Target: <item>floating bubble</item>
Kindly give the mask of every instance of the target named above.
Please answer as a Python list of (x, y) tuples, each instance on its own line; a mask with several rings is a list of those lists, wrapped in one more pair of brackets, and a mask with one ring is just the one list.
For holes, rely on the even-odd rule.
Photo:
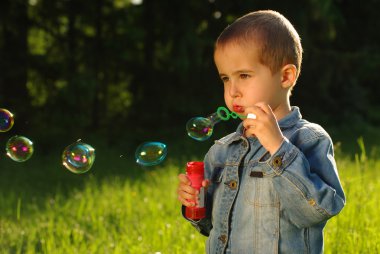
[(12, 113), (6, 109), (0, 108), (0, 132), (4, 132), (8, 131), (13, 127), (14, 121), (14, 117)]
[(167, 153), (167, 149), (166, 145), (160, 142), (145, 142), (138, 146), (135, 153), (136, 162), (141, 165), (144, 166), (152, 166), (160, 164), (166, 157)]
[(186, 125), (186, 129), (189, 136), (194, 139), (199, 141), (203, 141), (206, 140), (211, 137), (211, 136), (213, 132), (213, 127), (214, 125), (210, 119), (202, 117), (194, 117), (189, 120)]
[(33, 144), (33, 142), (27, 138), (22, 136), (16, 136), (18, 135), (11, 137), (8, 141), (6, 145), (6, 150), (8, 157), (17, 162), (23, 162), (29, 159), (32, 155), (34, 151)]
[(78, 141), (70, 145), (65, 148), (62, 154), (62, 162), (65, 167), (70, 171), (74, 173), (79, 174), (84, 173), (91, 169), (95, 159), (95, 149), (91, 146), (87, 144), (80, 141)]
[(196, 140), (200, 141), (204, 141), (211, 137), (213, 131), (214, 125), (222, 120), (227, 122), (231, 118), (235, 119), (240, 118), (242, 119), (247, 117), (238, 114), (234, 112), (230, 112), (227, 108), (223, 107), (218, 107), (217, 111), (207, 117), (196, 117), (192, 118), (187, 122), (186, 127), (187, 132), (190, 137)]
[(187, 122), (186, 127), (187, 132), (190, 137), (198, 141), (204, 141), (211, 137), (213, 130), (214, 125), (223, 119), (220, 116), (218, 112), (212, 114), (205, 118), (206, 117), (196, 117), (192, 118)]

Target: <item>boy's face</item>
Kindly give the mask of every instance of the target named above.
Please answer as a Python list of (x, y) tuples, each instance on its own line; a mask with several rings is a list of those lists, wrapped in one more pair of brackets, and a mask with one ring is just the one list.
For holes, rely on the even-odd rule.
[(254, 106), (256, 103), (263, 102), (269, 104), (274, 110), (287, 100), (287, 89), (284, 89), (281, 84), (281, 71), (273, 74), (268, 67), (260, 63), (258, 55), (258, 50), (248, 50), (243, 47), (230, 42), (222, 47), (217, 47), (214, 54), (215, 63), (220, 76), (224, 84), (224, 97), (226, 105), (230, 110), (240, 114), (244, 114), (245, 108)]

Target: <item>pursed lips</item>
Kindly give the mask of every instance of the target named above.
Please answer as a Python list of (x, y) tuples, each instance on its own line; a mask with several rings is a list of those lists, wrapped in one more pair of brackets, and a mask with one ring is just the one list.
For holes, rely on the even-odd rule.
[(237, 113), (244, 113), (244, 107), (243, 107), (239, 105), (233, 105), (233, 111)]

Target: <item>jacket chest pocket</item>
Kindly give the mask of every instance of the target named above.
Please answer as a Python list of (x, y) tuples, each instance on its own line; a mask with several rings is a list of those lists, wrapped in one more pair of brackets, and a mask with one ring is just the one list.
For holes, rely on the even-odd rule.
[(247, 170), (243, 187), (244, 197), (245, 201), (247, 204), (260, 207), (261, 206), (279, 206), (279, 198), (275, 189), (273, 185), (272, 177), (265, 177), (258, 167), (256, 167), (249, 170)]

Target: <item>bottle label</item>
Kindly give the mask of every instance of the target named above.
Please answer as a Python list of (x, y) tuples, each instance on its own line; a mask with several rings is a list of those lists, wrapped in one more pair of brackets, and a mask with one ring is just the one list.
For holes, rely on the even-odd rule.
[(199, 199), (198, 206), (196, 207), (201, 208), (205, 207), (205, 191), (204, 187), (201, 187), (199, 191), (198, 197)]

